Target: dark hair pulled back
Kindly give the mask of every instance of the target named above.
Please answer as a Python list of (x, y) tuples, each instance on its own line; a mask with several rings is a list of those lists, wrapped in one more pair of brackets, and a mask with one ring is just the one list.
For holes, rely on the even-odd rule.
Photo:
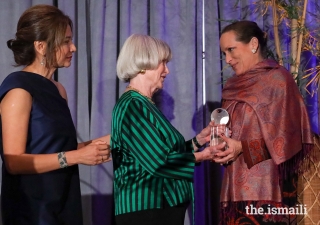
[(34, 62), (36, 55), (34, 45), (34, 41), (45, 41), (47, 44), (46, 55), (46, 66), (49, 67), (56, 65), (56, 52), (63, 42), (65, 37), (65, 34), (68, 24), (72, 30), (73, 25), (71, 19), (55, 6), (47, 5), (36, 5), (26, 10), (21, 16), (18, 22), (15, 38), (7, 41), (7, 47), (13, 51), (16, 66), (26, 65), (25, 66), (32, 64)]
[(238, 21), (230, 24), (223, 28), (222, 33), (222, 34), (230, 31), (234, 31), (236, 35), (237, 41), (239, 41), (246, 44), (250, 42), (253, 37), (255, 37), (258, 39), (260, 51), (262, 56), (265, 58), (267, 57), (267, 34), (263, 31), (259, 27), (256, 22), (244, 20), (242, 21)]

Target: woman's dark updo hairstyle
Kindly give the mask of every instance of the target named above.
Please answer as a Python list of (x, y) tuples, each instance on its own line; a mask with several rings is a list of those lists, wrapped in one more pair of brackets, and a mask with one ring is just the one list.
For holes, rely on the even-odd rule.
[(7, 43), (8, 48), (12, 50), (16, 64), (15, 66), (28, 65), (32, 64), (34, 62), (36, 55), (34, 45), (34, 41), (43, 41), (47, 43), (47, 46), (45, 58), (47, 68), (57, 65), (56, 52), (64, 42), (67, 26), (69, 25), (72, 30), (73, 25), (71, 19), (56, 7), (49, 5), (36, 5), (26, 10), (21, 16), (17, 25), (17, 31), (14, 39), (8, 40)]
[(257, 24), (256, 22), (250, 21), (242, 20), (244, 21), (238, 21), (228, 25), (222, 30), (222, 34), (230, 31), (234, 31), (236, 35), (236, 40), (241, 42), (245, 44), (249, 43), (254, 36), (258, 39), (260, 51), (262, 56), (265, 58), (267, 57), (267, 34), (261, 30)]

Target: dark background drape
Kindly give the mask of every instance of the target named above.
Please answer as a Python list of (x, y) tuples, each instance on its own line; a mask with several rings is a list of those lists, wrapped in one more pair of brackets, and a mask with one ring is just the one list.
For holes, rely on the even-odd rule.
[[(73, 33), (77, 51), (70, 67), (61, 69), (56, 72), (54, 77), (66, 87), (71, 113), (78, 132), (78, 142), (95, 138), (110, 133), (110, 126), (112, 110), (115, 103), (124, 90), (126, 85), (118, 80), (116, 74), (116, 62), (119, 51), (125, 39), (132, 33), (148, 34), (164, 40), (172, 47), (173, 59), (168, 65), (170, 72), (165, 81), (164, 89), (156, 93), (155, 100), (157, 105), (174, 126), (183, 134), (186, 140), (190, 139), (202, 129), (209, 121), (211, 111), (220, 106), (221, 92), (225, 79), (233, 73), (226, 67), (219, 49), (219, 34), (222, 28), (231, 20), (247, 19), (254, 20), (263, 28), (270, 26), (270, 19), (245, 13), (243, 8), (255, 1), (222, 0), (43, 0), (0, 0), (0, 63), (1, 69), (0, 82), (10, 73), (21, 68), (13, 67), (13, 55), (6, 45), (8, 39), (14, 38), (18, 19), (24, 10), (35, 4), (48, 4), (57, 6), (72, 18), (74, 25)], [(81, 186), (85, 225), (102, 225), (113, 224), (112, 178), (113, 180), (112, 163), (96, 166), (80, 166)], [(218, 224), (219, 210), (219, 196), (223, 167), (207, 161), (196, 167), (194, 183), (195, 193), (195, 214), (193, 218), (192, 205), (186, 215), (186, 224), (192, 224), (193, 219), (199, 225), (205, 225)], [(317, 108), (317, 96), (310, 103), (311, 107)], [(314, 10), (311, 5), (308, 10)]]

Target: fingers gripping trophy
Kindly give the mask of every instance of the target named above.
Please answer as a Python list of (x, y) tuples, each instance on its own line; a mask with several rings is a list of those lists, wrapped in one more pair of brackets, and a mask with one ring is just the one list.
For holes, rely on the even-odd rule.
[[(211, 114), (211, 121), (213, 121), (215, 122), (215, 126), (211, 128), (211, 135), (210, 146), (214, 146), (220, 144), (224, 141), (219, 135), (223, 133), (228, 137), (229, 135), (229, 130), (227, 126), (228, 123), (230, 118), (229, 114), (225, 109), (221, 108), (216, 108)], [(226, 145), (225, 150), (227, 147)]]

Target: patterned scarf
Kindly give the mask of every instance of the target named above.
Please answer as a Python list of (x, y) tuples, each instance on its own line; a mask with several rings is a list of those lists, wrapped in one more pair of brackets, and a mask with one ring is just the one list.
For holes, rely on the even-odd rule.
[[(296, 83), (289, 72), (283, 67), (273, 60), (266, 59), (258, 63), (248, 72), (239, 76), (234, 76), (228, 79), (222, 92), (223, 103), (223, 107), (231, 111), (238, 102), (243, 102), (249, 105), (254, 111), (257, 117), (262, 135), (269, 153), (275, 163), (278, 165), (282, 164), (280, 168), (282, 175), (287, 175), (283, 171), (301, 172), (305, 169), (301, 165), (304, 158), (311, 150), (313, 146), (313, 137), (308, 116), (304, 102)], [(249, 132), (241, 134), (238, 140), (250, 140), (252, 134)], [(282, 168), (287, 166), (291, 168)]]

